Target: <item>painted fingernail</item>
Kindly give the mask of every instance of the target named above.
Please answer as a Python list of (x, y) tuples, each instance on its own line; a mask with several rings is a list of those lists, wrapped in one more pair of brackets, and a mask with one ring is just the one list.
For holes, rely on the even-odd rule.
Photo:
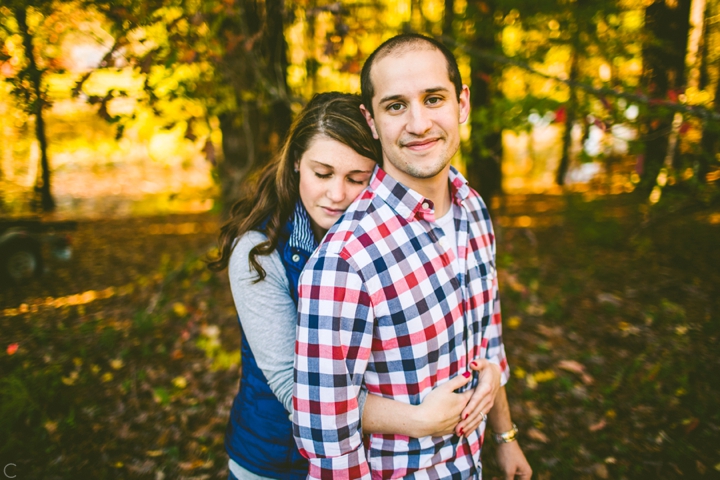
[(465, 419), (467, 419), (469, 417), (469, 413), (467, 413), (464, 418)]
[(460, 431), (460, 436), (464, 435), (464, 429), (461, 428)]
[(471, 374), (471, 372), (467, 371), (463, 373), (463, 375), (465, 378), (469, 378)]
[(476, 367), (478, 366), (476, 365), (478, 365), (476, 361), (472, 361), (470, 362), (471, 366)]

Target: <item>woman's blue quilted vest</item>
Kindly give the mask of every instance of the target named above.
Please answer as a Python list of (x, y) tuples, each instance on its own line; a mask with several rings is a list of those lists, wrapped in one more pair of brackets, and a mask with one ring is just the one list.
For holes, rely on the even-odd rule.
[[(234, 400), (225, 437), (225, 446), (230, 458), (247, 470), (262, 476), (286, 480), (301, 480), (307, 477), (308, 467), (307, 460), (300, 455), (293, 439), (292, 426), (288, 413), (269, 387), (266, 379), (257, 364), (247, 341), (243, 336), (241, 345), (242, 371), (239, 391)], [(304, 209), (298, 204), (294, 217), (287, 225), (278, 243), (277, 249), (285, 269), (292, 297), (297, 306), (298, 296), (297, 289), (300, 274), (315, 247), (308, 217)], [(268, 305), (268, 314), (272, 307)]]

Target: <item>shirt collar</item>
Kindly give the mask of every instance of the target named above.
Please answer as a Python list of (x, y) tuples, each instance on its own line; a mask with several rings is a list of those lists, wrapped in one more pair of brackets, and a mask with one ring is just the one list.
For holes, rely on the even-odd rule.
[[(394, 179), (377, 165), (370, 181), (370, 188), (383, 200), (387, 203), (400, 215), (409, 221), (415, 219), (418, 212), (426, 212), (434, 208), (433, 202)], [(454, 203), (459, 204), (469, 196), (470, 188), (465, 177), (452, 166), (450, 166), (449, 177), (451, 195)]]
[(292, 220), (291, 231), (288, 243), (291, 248), (297, 248), (309, 253), (313, 252), (318, 245), (316, 241), (312, 230), (309, 215), (299, 199), (296, 204)]

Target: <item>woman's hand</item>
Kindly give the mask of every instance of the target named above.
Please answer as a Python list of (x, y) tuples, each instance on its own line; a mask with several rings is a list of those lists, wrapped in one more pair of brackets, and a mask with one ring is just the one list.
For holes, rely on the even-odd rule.
[(466, 385), (472, 378), (471, 371), (458, 375), (447, 382), (433, 389), (416, 408), (415, 422), (417, 427), (414, 437), (431, 436), (440, 436), (454, 433), (461, 418), (461, 413), (471, 399), (474, 389), (461, 393), (455, 393), (456, 390)]
[(481, 422), (485, 419), (482, 415), (487, 415), (494, 405), (495, 398), (500, 388), (500, 367), (492, 363), (485, 359), (475, 359), (470, 364), (471, 369), (478, 372), (478, 385), (471, 391), (472, 395), (466, 406), (461, 413), (462, 420), (456, 425), (455, 432), (458, 435), (463, 435), (478, 428)]

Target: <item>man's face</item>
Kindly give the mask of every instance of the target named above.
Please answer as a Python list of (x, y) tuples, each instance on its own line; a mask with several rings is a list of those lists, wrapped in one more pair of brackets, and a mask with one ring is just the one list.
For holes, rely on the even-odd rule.
[(446, 178), (451, 158), (458, 150), (460, 141), (459, 124), (466, 121), (469, 113), (469, 89), (463, 85), (459, 100), (453, 84), (449, 78), (446, 59), (441, 52), (431, 47), (417, 49), (391, 54), (377, 61), (372, 67), (371, 76), (374, 92), (372, 102), (374, 117), (365, 108), (361, 108), (375, 136), (381, 142), (384, 160), (383, 169), (395, 179), (411, 187), (444, 174)]

